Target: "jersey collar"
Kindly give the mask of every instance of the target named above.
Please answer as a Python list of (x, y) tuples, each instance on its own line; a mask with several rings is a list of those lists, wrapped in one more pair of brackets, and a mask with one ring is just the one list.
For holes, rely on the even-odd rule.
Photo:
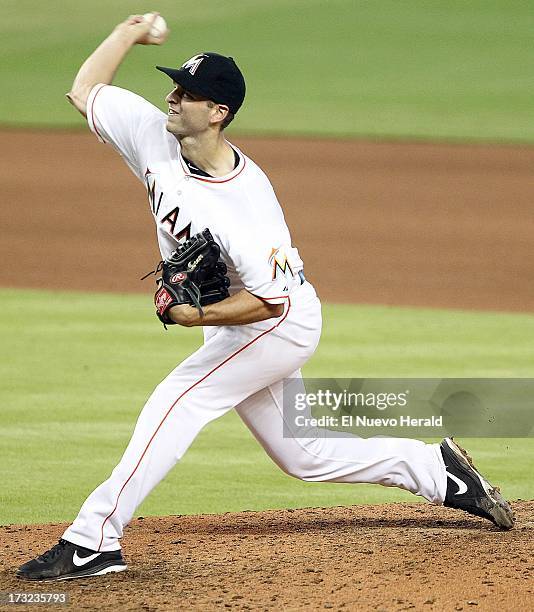
[(179, 160), (185, 175), (201, 182), (214, 183), (225, 183), (237, 177), (243, 170), (246, 164), (245, 156), (243, 154), (239, 149), (227, 141), (226, 141), (239, 156), (239, 163), (229, 174), (218, 177), (205, 177), (191, 173), (182, 156), (180, 146), (178, 145)]

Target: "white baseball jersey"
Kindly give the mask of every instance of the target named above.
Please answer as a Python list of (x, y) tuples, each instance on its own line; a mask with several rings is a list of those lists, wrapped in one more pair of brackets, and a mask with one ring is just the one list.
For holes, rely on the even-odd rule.
[(166, 115), (145, 100), (127, 90), (99, 84), (92, 90), (87, 106), (89, 126), (102, 141), (113, 144), (136, 175), (146, 184), (162, 256), (167, 257), (179, 241), (208, 227), (219, 244), (232, 281), (231, 292), (244, 288), (272, 303), (284, 303), (283, 316), (247, 325), (204, 327), (205, 342), (202, 347), (175, 368), (155, 389), (141, 412), (127, 449), (108, 479), (87, 498), (73, 524), (64, 532), (64, 540), (97, 551), (118, 550), (123, 531), (140, 503), (182, 457), (203, 426), (234, 408), (271, 458), (284, 471), (303, 480), (358, 483), (363, 482), (402, 487), (439, 504), (445, 498), (446, 474), (439, 447), (418, 441), (392, 438), (322, 437), (320, 432), (310, 431), (310, 437), (283, 436), (283, 379), (292, 377), (302, 384), (300, 369), (315, 351), (321, 332), (321, 306), (312, 286), (302, 278), (302, 262), (292, 244), (280, 206), (265, 174), (239, 150), (239, 163), (227, 177), (209, 178), (191, 174), (180, 153), (178, 141), (166, 131)]
[(179, 241), (208, 228), (221, 248), (221, 257), (228, 268), (228, 275), (231, 281), (230, 295), (243, 287), (253, 294), (272, 303), (283, 303), (293, 287), (301, 284), (299, 273), (304, 267), (297, 250), (291, 246), (291, 238), (280, 206), (268, 178), (255, 163), (235, 147), (239, 157), (239, 163), (229, 175), (213, 178), (191, 174), (181, 155), (178, 140), (166, 130), (167, 115), (139, 96), (121, 88), (99, 84), (92, 90), (87, 103), (87, 115), (90, 128), (104, 142), (110, 143), (123, 157), (136, 176), (145, 183), (153, 216), (156, 223), (159, 246), (163, 258), (168, 257)]

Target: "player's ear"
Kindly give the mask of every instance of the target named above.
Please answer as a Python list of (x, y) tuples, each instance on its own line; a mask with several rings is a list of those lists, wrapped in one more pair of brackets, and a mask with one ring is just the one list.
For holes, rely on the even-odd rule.
[(214, 123), (222, 123), (225, 119), (229, 113), (229, 107), (223, 104), (215, 104), (214, 107), (211, 121)]

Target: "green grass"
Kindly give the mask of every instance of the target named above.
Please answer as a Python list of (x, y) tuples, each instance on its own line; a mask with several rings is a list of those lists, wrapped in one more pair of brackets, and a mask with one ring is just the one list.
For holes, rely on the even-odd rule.
[(152, 67), (156, 64), (177, 65), (200, 50), (216, 50), (236, 57), (248, 80), (248, 100), (234, 127), (241, 132), (387, 137), (404, 138), (485, 139), (534, 142), (534, 123), (531, 118), (534, 77), (534, 47), (531, 42), (534, 19), (534, 4), (520, 0), (449, 0), (445, 2), (437, 0), (223, 0), (219, 2), (163, 0), (153, 3), (130, 0), (58, 1), (4, 0), (0, 37), (0, 79), (4, 85), (0, 103), (0, 123), (24, 125), (81, 126), (83, 121), (63, 99), (80, 64), (118, 22), (131, 13), (159, 9), (172, 28), (171, 37), (164, 47), (136, 47), (119, 72), (115, 83), (131, 88), (161, 106), (168, 81)]
[[(0, 524), (72, 520), (84, 499), (112, 470), (129, 439), (137, 414), (154, 386), (201, 342), (200, 330), (175, 328), (165, 333), (153, 317), (150, 296), (71, 293), (5, 289), (0, 290), (0, 327), (4, 357), (1, 366)], [(324, 307), (325, 323), (321, 346), (304, 371), (307, 376), (363, 377), (414, 376), (531, 377), (534, 363), (534, 316), (362, 306), (329, 305)], [(237, 417), (232, 413), (206, 427), (184, 458), (148, 498), (136, 514), (178, 514), (380, 502), (416, 499), (404, 491), (373, 486), (305, 483), (287, 477), (273, 465)], [(531, 464), (532, 439), (467, 440), (481, 468), (490, 474), (511, 498), (534, 498)]]

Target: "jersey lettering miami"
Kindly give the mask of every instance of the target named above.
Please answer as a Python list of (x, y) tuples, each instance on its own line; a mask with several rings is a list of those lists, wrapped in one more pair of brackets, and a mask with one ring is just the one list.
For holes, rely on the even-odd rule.
[[(190, 220), (184, 218), (184, 214), (180, 215), (180, 205), (173, 206), (172, 198), (166, 198), (166, 202), (170, 200), (171, 208), (167, 213), (168, 206), (160, 207), (165, 194), (158, 185), (157, 177), (147, 168), (144, 175), (148, 198), (149, 205), (157, 224), (162, 226), (163, 230), (167, 232), (169, 236), (180, 242), (184, 240), (188, 240), (191, 234), (190, 230), (191, 226)], [(159, 211), (162, 210), (161, 216)]]
[(89, 126), (101, 141), (109, 143), (119, 152), (135, 175), (143, 182), (147, 191), (148, 202), (156, 224), (159, 247), (163, 258), (168, 257), (178, 243), (208, 227), (221, 249), (221, 257), (228, 267), (228, 275), (231, 281), (230, 295), (244, 287), (253, 294), (274, 303), (283, 303), (293, 288), (299, 286), (303, 263), (294, 247), (279, 203), (268, 179), (261, 169), (238, 149), (229, 143), (238, 154), (239, 162), (229, 174), (215, 178), (193, 174), (182, 157), (178, 140), (166, 130), (167, 115), (138, 95), (117, 87), (100, 84), (93, 88), (88, 100), (87, 111)]

